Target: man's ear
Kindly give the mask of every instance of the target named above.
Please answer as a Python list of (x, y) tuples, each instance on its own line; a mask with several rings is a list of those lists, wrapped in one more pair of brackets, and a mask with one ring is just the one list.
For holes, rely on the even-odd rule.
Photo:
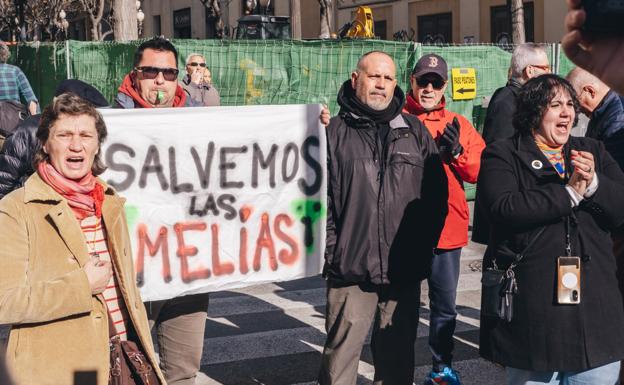
[(353, 71), (351, 74), (351, 85), (353, 89), (356, 89), (356, 83), (359, 76), (359, 73), (357, 71)]
[(597, 93), (597, 90), (591, 85), (585, 85), (583, 88), (584, 91), (588, 93), (591, 97), (592, 99), (596, 97)]

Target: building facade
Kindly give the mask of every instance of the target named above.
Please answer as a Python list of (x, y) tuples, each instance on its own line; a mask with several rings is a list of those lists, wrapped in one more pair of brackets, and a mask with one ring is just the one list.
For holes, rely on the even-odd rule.
[[(511, 24), (506, 0), (333, 0), (333, 10), (331, 29), (335, 32), (352, 20), (358, 7), (362, 5), (372, 7), (376, 36), (382, 39), (410, 40), (428, 43), (505, 43), (511, 40)], [(170, 38), (208, 39), (217, 37), (217, 20), (209, 8), (203, 4), (208, 0), (142, 0), (141, 5), (144, 15), (141, 38), (160, 35)], [(563, 34), (563, 20), (566, 13), (566, 3), (561, 0), (524, 0), (526, 41), (557, 43)], [(314, 39), (320, 35), (320, 7), (317, 0), (299, 0), (301, 15), (301, 38)], [(251, 0), (221, 0), (221, 5), (226, 37), (234, 36), (238, 18), (248, 13), (245, 6)], [(254, 11), (280, 16), (292, 16), (291, 8), (292, 0), (272, 0), (267, 10), (258, 6)], [(81, 40), (89, 39), (89, 29), (86, 19), (73, 18), (67, 35), (71, 38)]]

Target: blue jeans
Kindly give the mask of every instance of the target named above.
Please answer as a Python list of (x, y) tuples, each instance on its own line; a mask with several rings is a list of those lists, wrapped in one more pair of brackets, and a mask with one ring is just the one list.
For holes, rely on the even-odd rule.
[(432, 355), (432, 365), (434, 371), (441, 371), (443, 366), (451, 366), (452, 354), (454, 347), (453, 336), (456, 324), (456, 296), (459, 276), (461, 248), (447, 250), (436, 249), (433, 256), (431, 276), (428, 280), (430, 307), (430, 317), (429, 344)]
[(541, 372), (517, 369), (508, 367), (506, 369), (507, 381), (507, 385), (618, 385), (619, 374), (620, 370), (620, 362), (618, 361), (606, 365), (580, 372)]

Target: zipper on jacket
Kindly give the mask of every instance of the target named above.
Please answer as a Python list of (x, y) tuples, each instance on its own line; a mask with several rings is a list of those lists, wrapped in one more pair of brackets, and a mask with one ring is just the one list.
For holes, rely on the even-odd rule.
[[(385, 144), (382, 149), (380, 134), (378, 128), (375, 136), (377, 149), (381, 148), (381, 152), (377, 150), (377, 154), (382, 154), (379, 156), (378, 177), (379, 189), (377, 206), (378, 214), (378, 218), (381, 212), (380, 201), (383, 194), (383, 187), (386, 168), (389, 166), (389, 155), (390, 153), (389, 148), (391, 144), (394, 149), (394, 144), (401, 136), (397, 137), (392, 134), (393, 129), (391, 127), (387, 133)], [(385, 231), (382, 233), (381, 221), (379, 219), (378, 222), (378, 235), (379, 239), (378, 246), (381, 280), (381, 284), (386, 283), (383, 278), (384, 266), (382, 255), (382, 247), (381, 245), (382, 235), (385, 240)], [(374, 160), (377, 164), (377, 159)]]

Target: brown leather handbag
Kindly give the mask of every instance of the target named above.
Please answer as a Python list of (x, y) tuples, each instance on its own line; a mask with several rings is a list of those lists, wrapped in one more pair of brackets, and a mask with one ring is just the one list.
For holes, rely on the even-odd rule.
[(109, 340), (110, 357), (109, 385), (159, 385), (160, 383), (156, 373), (146, 357), (135, 342), (129, 341), (122, 341), (115, 332), (112, 320), (109, 314), (109, 335), (113, 336)]

